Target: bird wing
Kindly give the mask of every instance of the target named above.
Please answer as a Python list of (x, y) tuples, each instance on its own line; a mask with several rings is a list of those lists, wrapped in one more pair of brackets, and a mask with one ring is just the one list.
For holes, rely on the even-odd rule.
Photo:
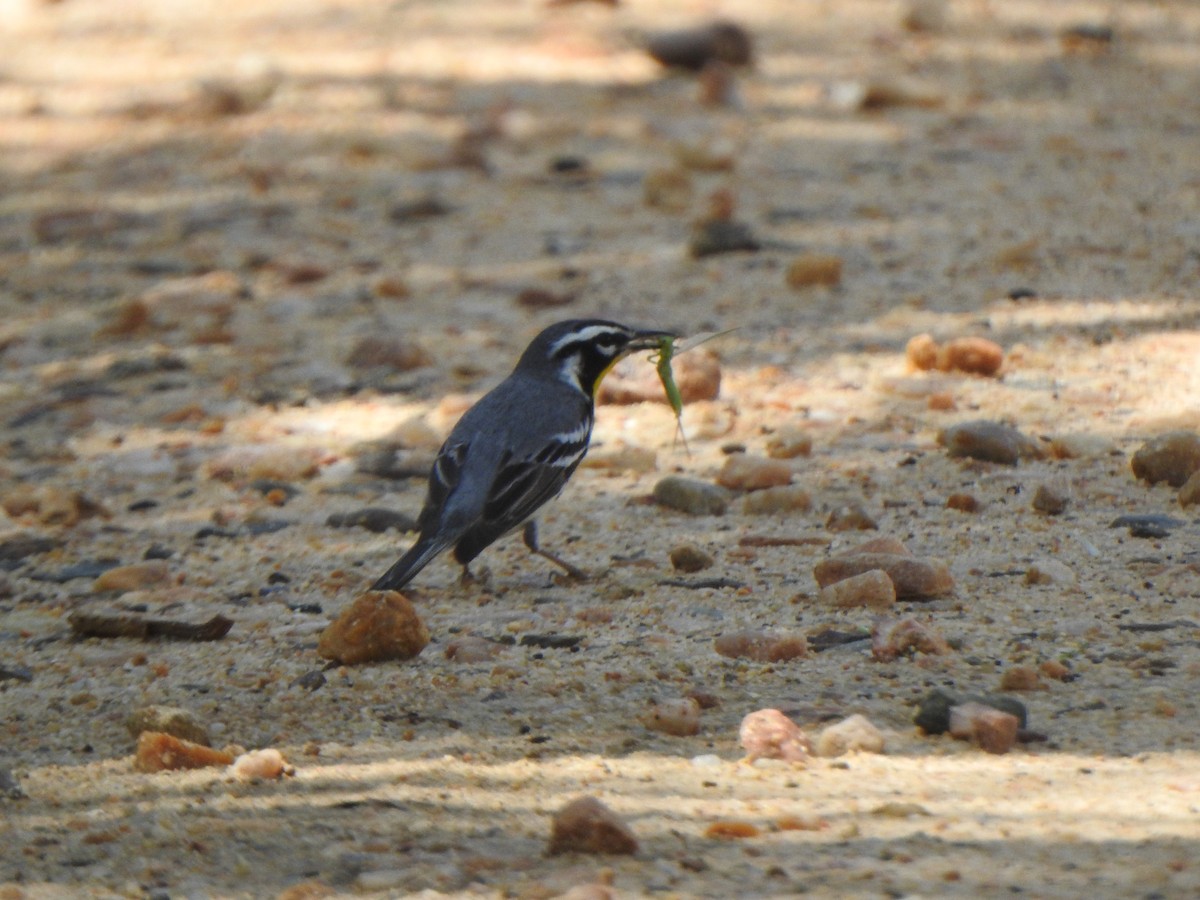
[(502, 535), (530, 519), (537, 510), (560, 492), (586, 453), (591, 427), (582, 426), (574, 432), (563, 434), (544, 444), (533, 457), (518, 458), (508, 455), (503, 459), (489, 490), (478, 521), (465, 532), (456, 545), (455, 557), (465, 564)]

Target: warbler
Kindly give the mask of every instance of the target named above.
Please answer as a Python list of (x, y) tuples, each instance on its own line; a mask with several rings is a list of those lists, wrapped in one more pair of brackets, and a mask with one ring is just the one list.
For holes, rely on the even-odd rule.
[(602, 319), (578, 319), (556, 323), (539, 333), (524, 351), (510, 375), (475, 404), (459, 420), (437, 454), (429, 476), (427, 496), (418, 518), (419, 537), (410, 549), (374, 583), (372, 590), (399, 590), (440, 553), (451, 547), (467, 578), (471, 561), (500, 537), (522, 525), (525, 546), (580, 578), (583, 572), (539, 546), (534, 513), (561, 491), (588, 451), (594, 420), (594, 399), (599, 383), (615, 363), (631, 352), (658, 348), (660, 340), (677, 337), (672, 332), (637, 329)]

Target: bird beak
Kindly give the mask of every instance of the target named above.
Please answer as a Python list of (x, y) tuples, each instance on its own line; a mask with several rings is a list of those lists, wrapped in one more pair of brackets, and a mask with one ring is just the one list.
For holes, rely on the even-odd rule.
[(659, 349), (661, 341), (665, 339), (673, 339), (679, 336), (674, 332), (658, 330), (642, 330), (635, 333), (625, 348), (630, 352)]

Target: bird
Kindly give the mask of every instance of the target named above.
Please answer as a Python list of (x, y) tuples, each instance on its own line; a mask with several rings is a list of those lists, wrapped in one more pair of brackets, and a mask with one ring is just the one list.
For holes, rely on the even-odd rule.
[(471, 561), (499, 538), (523, 525), (523, 541), (529, 550), (553, 562), (574, 577), (583, 579), (585, 573), (539, 546), (535, 512), (560, 493), (588, 451), (593, 426), (595, 393), (604, 376), (620, 359), (635, 351), (659, 349), (662, 341), (677, 337), (670, 331), (637, 329), (598, 317), (557, 322), (541, 331), (525, 349), (510, 374), (462, 415), (439, 450), (429, 473), (427, 494), (417, 520), (418, 536), (413, 545), (371, 586), (374, 591), (399, 591), (436, 557), (450, 547), (467, 580)]

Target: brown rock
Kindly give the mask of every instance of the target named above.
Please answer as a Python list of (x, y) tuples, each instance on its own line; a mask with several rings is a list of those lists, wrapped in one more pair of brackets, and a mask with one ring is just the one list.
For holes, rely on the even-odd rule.
[(980, 703), (970, 702), (950, 707), (949, 733), (957, 739), (972, 740), (988, 753), (1005, 754), (1015, 744), (1020, 725), (1017, 717)]
[(786, 285), (794, 289), (800, 289), (812, 286), (835, 286), (840, 283), (842, 277), (843, 263), (841, 257), (830, 254), (807, 253), (795, 258), (787, 268), (785, 276)]
[(947, 565), (943, 561), (932, 558), (922, 558), (886, 553), (858, 553), (851, 555), (834, 557), (820, 562), (814, 568), (814, 576), (819, 586), (823, 588), (848, 578), (876, 569), (885, 571), (894, 585), (897, 599), (906, 600), (921, 600), (945, 594), (954, 590), (955, 583)]
[(980, 507), (979, 501), (973, 495), (965, 493), (956, 493), (949, 496), (946, 503), (947, 508), (954, 509), (963, 512), (974, 513), (978, 511)]
[(1185, 430), (1179, 430), (1164, 434), (1147, 442), (1135, 452), (1131, 460), (1131, 466), (1134, 476), (1153, 485), (1165, 481), (1173, 487), (1180, 488), (1196, 473), (1200, 471), (1200, 434)]
[(807, 639), (802, 635), (777, 635), (762, 631), (748, 630), (718, 636), (714, 642), (714, 648), (718, 654), (730, 658), (744, 658), (759, 662), (781, 662), (803, 657), (808, 654)]
[(994, 342), (983, 338), (966, 337), (951, 340), (938, 348), (935, 365), (938, 370), (946, 372), (955, 371), (991, 377), (998, 373), (1004, 363), (1004, 353), (1002, 348)]
[(831, 584), (821, 590), (820, 599), (822, 603), (839, 609), (854, 608), (866, 608), (885, 611), (895, 605), (896, 599), (895, 587), (885, 570), (873, 569)]
[(780, 428), (765, 443), (765, 450), (768, 457), (775, 459), (788, 459), (810, 456), (812, 448), (812, 439), (810, 435), (800, 430), (789, 428)]
[(783, 512), (805, 512), (811, 508), (812, 498), (808, 491), (797, 485), (785, 485), (783, 486), (766, 488), (747, 494), (742, 500), (742, 511), (748, 515), (767, 515)]
[(370, 592), (361, 595), (332, 623), (322, 632), (318, 646), (320, 656), (348, 665), (397, 659), (409, 659), (417, 656), (429, 642), (429, 632), (406, 597), (394, 591)]
[(920, 371), (929, 371), (936, 367), (938, 356), (938, 344), (931, 335), (924, 333), (911, 337), (906, 346), (906, 360), (911, 368)]
[(274, 748), (266, 748), (243, 753), (236, 758), (231, 765), (230, 774), (239, 781), (274, 780), (288, 774), (294, 774), (294, 770), (286, 761), (280, 751)]
[(235, 758), (230, 752), (216, 750), (160, 732), (144, 731), (138, 738), (134, 767), (137, 771), (149, 773), (168, 770), (193, 769), (214, 766), (229, 766)]
[(732, 66), (749, 65), (753, 59), (753, 39), (743, 27), (731, 21), (718, 20), (702, 26), (662, 32), (650, 36), (647, 42), (647, 51), (652, 58), (664, 66), (687, 69), (699, 72), (711, 61), (717, 60)]
[(32, 515), (41, 524), (71, 527), (86, 519), (94, 517), (110, 518), (111, 514), (102, 505), (79, 492), (48, 485), (23, 484), (16, 487), (0, 499), (0, 505), (7, 514), (14, 517)]
[(739, 740), (749, 762), (762, 758), (801, 762), (807, 760), (812, 751), (811, 741), (799, 726), (777, 709), (762, 709), (746, 715), (741, 722), (739, 730)]
[(1017, 465), (1021, 458), (1038, 459), (1044, 455), (1036, 443), (1016, 429), (998, 422), (983, 420), (976, 420), (947, 428), (938, 434), (938, 443), (946, 447), (948, 456), (956, 458), (969, 458), (1008, 465)]
[(672, 548), (668, 554), (673, 568), (677, 571), (689, 573), (701, 571), (712, 566), (714, 561), (712, 556), (696, 545), (691, 543), (683, 543)]
[(698, 700), (693, 697), (684, 697), (655, 701), (641, 718), (642, 723), (649, 729), (677, 737), (693, 736), (699, 733), (701, 708)]
[(352, 349), (346, 360), (346, 364), (356, 369), (368, 369), (383, 368), (399, 371), (408, 371), (431, 365), (434, 361), (432, 355), (424, 348), (413, 342), (386, 336), (369, 335), (359, 340)]
[(945, 639), (930, 626), (911, 618), (898, 620), (880, 619), (872, 626), (872, 657), (878, 661), (889, 661), (917, 652), (929, 655), (942, 655), (950, 652), (950, 648)]
[(93, 590), (97, 592), (114, 591), (123, 593), (167, 584), (171, 579), (171, 569), (166, 561), (154, 560), (114, 568), (102, 573), (93, 584)]
[(790, 484), (793, 474), (791, 467), (785, 462), (754, 456), (744, 453), (734, 453), (727, 458), (717, 478), (718, 484), (729, 489), (751, 491)]
[(1048, 515), (1058, 515), (1065, 511), (1069, 503), (1070, 490), (1066, 483), (1054, 482), (1045, 482), (1038, 485), (1031, 503), (1033, 509)]
[(878, 528), (878, 524), (874, 519), (865, 509), (861, 503), (853, 502), (836, 508), (832, 511), (826, 521), (825, 526), (829, 531), (840, 532), (854, 530), (874, 530)]
[(552, 830), (547, 849), (550, 856), (571, 852), (611, 855), (629, 855), (638, 852), (638, 842), (632, 831), (612, 810), (595, 797), (585, 796), (573, 800), (555, 814), (552, 821)]
[(818, 736), (815, 743), (817, 754), (823, 757), (836, 757), (855, 751), (882, 753), (886, 742), (881, 731), (863, 715), (856, 714), (825, 728)]
[(1029, 692), (1046, 689), (1041, 680), (1038, 671), (1028, 666), (1016, 666), (1005, 671), (1001, 677), (1000, 690), (1005, 691)]

